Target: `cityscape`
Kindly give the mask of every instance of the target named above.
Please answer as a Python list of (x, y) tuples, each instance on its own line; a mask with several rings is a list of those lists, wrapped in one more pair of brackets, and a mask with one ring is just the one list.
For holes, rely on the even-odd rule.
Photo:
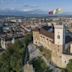
[(14, 0), (13, 1), (9, 0), (0, 0), (0, 72), (72, 72), (72, 1), (70, 0), (50, 0)]

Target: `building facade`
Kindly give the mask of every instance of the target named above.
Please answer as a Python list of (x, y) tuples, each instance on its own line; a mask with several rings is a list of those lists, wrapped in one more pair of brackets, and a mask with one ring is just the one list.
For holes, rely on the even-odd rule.
[(51, 58), (51, 62), (56, 66), (61, 68), (65, 68), (68, 63), (71, 58), (72, 60), (72, 42), (71, 44), (72, 39), (70, 35), (66, 35), (66, 31), (65, 26), (61, 24), (62, 25), (49, 26), (45, 26), (41, 28), (37, 28), (33, 30), (33, 43), (38, 46), (42, 46), (50, 50), (51, 50), (52, 57)]

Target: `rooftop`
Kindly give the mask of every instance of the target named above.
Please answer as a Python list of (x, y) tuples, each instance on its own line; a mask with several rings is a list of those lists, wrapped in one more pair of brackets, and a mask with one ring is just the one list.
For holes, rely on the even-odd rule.
[[(44, 26), (41, 28), (35, 28), (34, 31), (39, 31), (39, 33), (44, 35), (54, 40), (54, 26)], [(72, 41), (72, 37), (68, 36), (65, 36), (65, 43), (68, 43)]]
[(65, 39), (65, 44), (70, 43), (68, 42), (72, 42), (72, 37), (68, 36), (66, 36)]

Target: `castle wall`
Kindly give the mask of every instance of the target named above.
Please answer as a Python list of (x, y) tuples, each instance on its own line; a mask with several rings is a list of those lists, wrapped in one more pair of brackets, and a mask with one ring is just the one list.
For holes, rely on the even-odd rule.
[(53, 42), (53, 39), (52, 39), (41, 34), (40, 35), (40, 42), (42, 45), (43, 46), (49, 49), (50, 50), (52, 49), (48, 46), (50, 46), (50, 41)]
[(40, 36), (38, 31), (33, 31), (33, 43), (36, 45), (40, 46)]
[[(33, 31), (33, 43), (36, 45), (40, 46), (41, 45), (48, 49), (52, 51), (52, 57), (51, 58), (53, 59), (51, 59), (54, 65), (55, 65), (61, 68), (65, 68), (70, 59), (72, 59), (72, 56), (71, 55), (67, 55), (63, 54), (63, 46), (62, 45), (58, 45), (53, 43), (53, 39), (50, 38), (45, 36), (45, 35), (40, 34), (38, 31)], [(68, 48), (69, 45), (70, 44), (66, 45)]]
[(51, 42), (50, 48), (52, 48), (52, 59), (51, 59), (53, 64), (56, 66), (61, 67), (62, 67), (62, 58), (61, 60), (62, 56), (62, 51), (63, 47), (58, 45), (52, 44)]
[(72, 59), (72, 55), (70, 55), (62, 54), (62, 66), (64, 69), (67, 65), (70, 59)]
[(34, 44), (39, 46), (43, 46), (51, 50), (52, 49), (48, 46), (50, 46), (50, 42), (53, 42), (53, 39), (50, 38), (45, 36), (46, 35), (39, 34), (39, 32), (37, 31), (33, 31), (33, 42)]
[[(41, 45), (48, 49), (52, 51), (52, 59), (53, 63), (57, 66), (61, 66), (62, 64), (61, 65), (62, 61), (61, 63), (62, 50), (61, 46), (53, 44), (53, 39), (52, 39), (41, 34), (38, 33), (40, 32), (33, 32), (33, 40), (34, 44), (39, 46), (40, 45)], [(39, 43), (40, 43), (40, 44), (39, 45)]]

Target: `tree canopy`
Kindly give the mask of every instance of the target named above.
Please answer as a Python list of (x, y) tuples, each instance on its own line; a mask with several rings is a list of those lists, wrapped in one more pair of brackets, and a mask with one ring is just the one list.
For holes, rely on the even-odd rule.
[(51, 68), (50, 70), (49, 68), (46, 64), (41, 57), (37, 57), (39, 58), (35, 58), (30, 62), (32, 63), (34, 68), (35, 68), (35, 72), (52, 72)]
[(67, 72), (72, 72), (72, 58), (67, 65), (66, 70), (67, 68)]
[(24, 38), (24, 40), (20, 41), (21, 40), (17, 40), (16, 39), (15, 44), (10, 44), (9, 47), (4, 51), (6, 52), (3, 52), (0, 56), (0, 72), (22, 72), (23, 65), (23, 61), (24, 57), (25, 47), (26, 49), (28, 44), (31, 40), (32, 42), (32, 35), (30, 34), (26, 35)]
[(0, 72), (20, 72), (21, 71), (22, 63), (22, 57), (24, 49), (24, 47), (23, 47), (21, 42), (21, 45), (19, 41), (16, 41), (15, 44), (12, 45), (8, 48), (7, 49), (1, 56), (0, 54)]

